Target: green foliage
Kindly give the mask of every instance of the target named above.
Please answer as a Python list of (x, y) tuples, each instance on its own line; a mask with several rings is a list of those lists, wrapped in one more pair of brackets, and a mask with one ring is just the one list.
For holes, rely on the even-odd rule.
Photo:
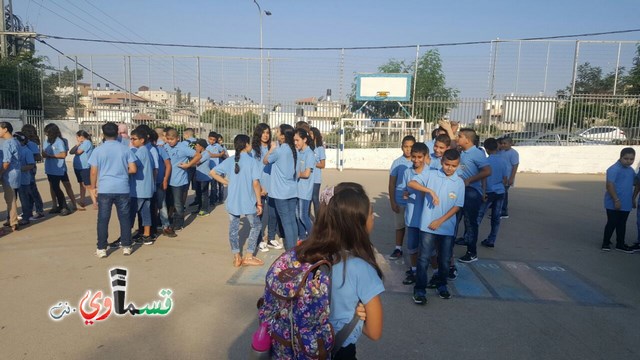
[(640, 43), (636, 49), (636, 53), (633, 59), (633, 65), (629, 71), (626, 77), (622, 81), (625, 94), (634, 95), (640, 95)]
[[(601, 67), (592, 65), (588, 62), (586, 62), (577, 66), (575, 86), (575, 94), (613, 94), (616, 73), (613, 71), (605, 75), (604, 75)], [(563, 90), (559, 90), (558, 94), (571, 94), (571, 83)], [(618, 78), (622, 80), (624, 73), (624, 67), (618, 67)]]
[(267, 119), (263, 120), (261, 119), (260, 115), (247, 111), (242, 114), (234, 115), (220, 109), (209, 109), (202, 113), (200, 117), (200, 122), (213, 124), (214, 130), (215, 131), (223, 135), (227, 141), (232, 140), (232, 137), (238, 134), (247, 134), (251, 136), (256, 126), (261, 122), (267, 122)]

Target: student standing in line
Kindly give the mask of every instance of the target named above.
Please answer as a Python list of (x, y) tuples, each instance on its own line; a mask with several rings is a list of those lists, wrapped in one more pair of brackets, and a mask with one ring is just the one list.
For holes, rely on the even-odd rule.
[(281, 124), (277, 136), (280, 146), (272, 146), (263, 161), (266, 164), (273, 164), (270, 180), (270, 195), (274, 200), (278, 215), (281, 220), (285, 236), (284, 245), (287, 250), (293, 248), (296, 244), (298, 230), (295, 216), (297, 199), (297, 187), (296, 180), (297, 170), (296, 166), (297, 162), (297, 153), (294, 142), (294, 131), (293, 127), (287, 124)]
[(322, 180), (322, 171), (325, 167), (326, 158), (326, 154), (322, 136), (318, 128), (311, 127), (310, 135), (314, 144), (314, 150), (313, 148), (316, 164), (313, 173), (313, 179), (314, 183), (313, 190), (312, 201), (314, 208), (314, 220), (317, 219), (320, 205), (319, 196)]
[(120, 240), (123, 250), (123, 255), (127, 256), (132, 253), (130, 213), (130, 195), (129, 174), (135, 174), (137, 170), (134, 154), (128, 148), (117, 140), (118, 132), (118, 126), (112, 122), (108, 122), (102, 126), (104, 140), (103, 144), (96, 148), (89, 159), (91, 170), (90, 190), (97, 193), (98, 206), (97, 227), (97, 244), (96, 257), (101, 258), (107, 257), (108, 235), (108, 228), (113, 205), (115, 205), (120, 228)]
[[(156, 185), (156, 189), (154, 197), (154, 201), (155, 205), (152, 209), (152, 228), (155, 232), (160, 225), (162, 228), (162, 233), (156, 233), (155, 239), (161, 234), (171, 238), (172, 238), (177, 236), (171, 227), (169, 219), (166, 197), (171, 171), (171, 161), (167, 152), (166, 151), (164, 146), (158, 145), (158, 131), (150, 133), (150, 140), (158, 154), (158, 166), (157, 175), (155, 181)], [(164, 134), (164, 129), (162, 133)]]
[(18, 193), (22, 207), (22, 219), (17, 223), (21, 226), (29, 224), (32, 216), (34, 199), (33, 199), (30, 185), (34, 180), (32, 171), (35, 166), (35, 161), (32, 152), (27, 145), (28, 141), (27, 137), (22, 132), (16, 132), (13, 136), (16, 141), (20, 144), (19, 148), (20, 168), (20, 187)]
[(429, 168), (432, 169), (438, 170), (442, 167), (442, 163), (441, 159), (445, 151), (450, 148), (451, 140), (446, 134), (442, 134), (437, 136), (433, 145), (433, 149), (430, 155), (430, 161)]
[[(234, 267), (245, 266), (257, 266), (264, 265), (263, 261), (254, 256), (261, 227), (259, 216), (262, 212), (262, 205), (260, 201), (261, 190), (259, 181), (260, 177), (259, 165), (249, 154), (252, 149), (250, 136), (242, 134), (234, 138), (235, 157), (227, 159), (210, 171), (210, 175), (219, 182), (228, 186), (228, 196), (226, 206), (230, 221), (229, 230), (229, 239), (232, 252), (234, 256), (233, 263)], [(249, 221), (251, 228), (244, 257), (240, 254), (239, 229), (241, 215), (245, 216)]]
[[(42, 159), (40, 148), (40, 141), (35, 126), (28, 124), (22, 126), (21, 132), (29, 139), (27, 145), (32, 152), (35, 161), (39, 163)], [(32, 177), (33, 181), (30, 185), (31, 193), (31, 197), (34, 201), (33, 208), (35, 209), (35, 213), (33, 217), (28, 220), (35, 221), (42, 219), (44, 216), (44, 205), (35, 180), (37, 172), (37, 165), (32, 170)]]
[(490, 207), (491, 211), (491, 231), (487, 238), (481, 241), (481, 245), (492, 249), (495, 245), (500, 225), (502, 209), (502, 205), (505, 195), (505, 188), (508, 183), (508, 177), (510, 174), (506, 160), (498, 154), (498, 141), (493, 138), (489, 138), (484, 141), (484, 149), (489, 155), (487, 160), (492, 170), (490, 176), (482, 180), (483, 195), (483, 202), (480, 209), (478, 217), (479, 226), (485, 214)]
[(519, 154), (516, 150), (512, 148), (513, 142), (511, 138), (507, 136), (499, 139), (499, 148), (502, 150), (498, 153), (505, 159), (508, 167), (507, 169), (509, 173), (508, 180), (505, 190), (504, 200), (502, 206), (501, 214), (501, 218), (505, 219), (509, 218), (508, 207), (508, 192), (510, 188), (514, 185), (517, 172), (519, 164)]
[(389, 257), (392, 261), (403, 257), (402, 247), (405, 234), (405, 228), (404, 209), (406, 205), (406, 201), (403, 197), (403, 190), (401, 186), (405, 170), (413, 166), (411, 159), (411, 149), (416, 141), (413, 136), (409, 135), (403, 138), (401, 147), (403, 154), (394, 161), (391, 166), (388, 187), (388, 191), (391, 208), (394, 213), (395, 221), (395, 248)]
[(7, 221), (3, 226), (9, 226), (13, 232), (19, 229), (17, 206), (18, 191), (20, 187), (20, 159), (19, 150), (20, 144), (13, 137), (13, 128), (10, 122), (1, 121), (0, 124), (0, 138), (4, 140), (2, 144), (2, 166), (0, 170), (0, 174), (2, 177), (2, 185), (4, 194), (4, 198), (7, 206)]
[[(209, 144), (206, 149), (209, 154), (210, 158), (210, 169), (214, 168), (221, 163), (224, 159), (224, 151), (222, 147), (218, 142), (219, 135), (215, 132), (210, 132), (208, 135), (208, 142)], [(224, 195), (224, 190), (220, 191), (221, 185), (217, 181), (213, 180), (211, 184), (209, 203), (212, 206), (214, 206), (222, 201), (222, 197), (220, 197)]]
[(616, 232), (616, 250), (626, 253), (634, 253), (633, 249), (626, 245), (625, 241), (626, 229), (626, 222), (630, 212), (634, 205), (637, 207), (633, 191), (633, 186), (635, 173), (631, 166), (632, 166), (635, 160), (635, 150), (630, 147), (621, 149), (619, 160), (607, 169), (604, 199), (604, 205), (607, 217), (607, 222), (605, 226), (602, 244), (602, 251), (610, 251), (610, 240), (614, 231)]
[[(80, 186), (80, 207), (83, 208), (88, 204), (85, 203), (86, 199), (86, 190), (90, 182), (90, 167), (88, 163), (88, 160), (92, 152), (94, 147), (91, 141), (91, 137), (85, 130), (79, 130), (76, 134), (77, 144), (68, 151), (74, 155), (73, 163), (74, 171), (77, 180)], [(97, 200), (90, 191), (89, 193), (94, 209), (97, 209)]]
[(311, 232), (312, 224), (310, 217), (310, 208), (313, 192), (313, 172), (316, 163), (314, 154), (308, 143), (312, 141), (307, 131), (302, 128), (295, 129), (294, 142), (295, 146), (298, 151), (296, 171), (297, 171), (297, 206), (296, 213), (298, 233), (298, 241), (305, 241)]
[(194, 180), (196, 185), (196, 200), (198, 204), (198, 209), (194, 212), (200, 217), (208, 216), (211, 212), (209, 198), (209, 189), (212, 182), (212, 178), (209, 174), (211, 169), (210, 166), (210, 156), (208, 151), (206, 150), (207, 144), (206, 140), (202, 139), (198, 139), (196, 142), (195, 151), (202, 155), (200, 160), (196, 167), (196, 171), (194, 176)]
[(68, 180), (65, 159), (67, 155), (67, 148), (62, 138), (58, 126), (54, 124), (48, 124), (45, 128), (45, 132), (46, 138), (43, 144), (42, 153), (45, 164), (45, 171), (52, 190), (52, 193), (56, 199), (53, 208), (48, 212), (51, 214), (59, 214), (63, 216), (69, 215), (71, 212), (65, 200), (65, 196), (61, 188), (61, 183)]
[(131, 227), (133, 228), (136, 216), (138, 214), (139, 226), (143, 231), (133, 238), (136, 242), (141, 242), (146, 245), (152, 245), (154, 241), (151, 236), (151, 203), (155, 189), (155, 179), (158, 171), (154, 168), (151, 154), (146, 145), (148, 138), (148, 131), (142, 127), (138, 127), (131, 132), (130, 139), (131, 151), (135, 157), (136, 173), (131, 175), (129, 180), (131, 198), (130, 213)]

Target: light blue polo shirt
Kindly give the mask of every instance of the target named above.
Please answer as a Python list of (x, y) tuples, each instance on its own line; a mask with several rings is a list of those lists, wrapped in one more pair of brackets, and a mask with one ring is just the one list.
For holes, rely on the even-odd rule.
[(508, 150), (500, 150), (499, 155), (503, 157), (505, 160), (507, 164), (507, 172), (508, 170), (507, 178), (510, 178), (513, 167), (519, 164), (519, 153), (514, 149), (512, 148)]
[(427, 141), (425, 144), (427, 147), (429, 151), (429, 153), (433, 153), (434, 151), (435, 139), (434, 139)]
[(272, 164), (270, 182), (269, 197), (276, 199), (289, 199), (297, 197), (297, 185), (294, 175), (296, 168), (292, 151), (289, 145), (285, 143), (286, 144), (282, 144), (269, 155), (268, 162)]
[[(366, 305), (376, 296), (380, 295), (385, 290), (383, 283), (372, 266), (361, 258), (355, 257), (348, 257), (346, 261), (342, 261), (332, 266), (331, 277), (331, 310), (329, 316), (329, 321), (332, 325), (336, 334), (352, 320), (356, 308), (359, 301)], [(361, 335), (364, 322), (360, 320), (342, 346), (344, 347), (351, 344), (355, 344)]]
[(418, 178), (422, 178), (418, 182), (424, 183), (426, 187), (434, 191), (439, 199), (439, 205), (433, 205), (433, 199), (430, 195), (426, 195), (421, 219), (420, 230), (424, 232), (440, 235), (451, 236), (455, 235), (456, 216), (453, 216), (448, 219), (435, 231), (428, 228), (431, 223), (445, 215), (452, 207), (456, 206), (460, 208), (464, 207), (465, 187), (463, 180), (455, 173), (449, 177), (441, 170), (430, 170), (428, 178), (424, 179), (422, 175), (417, 175)]
[[(215, 144), (207, 146), (206, 151), (210, 152), (212, 154), (218, 154), (222, 152), (222, 148), (219, 144), (215, 143)], [(220, 157), (210, 157), (210, 168), (212, 169), (220, 163)]]
[(20, 151), (19, 149), (21, 146), (16, 139), (12, 138), (11, 139), (5, 140), (2, 145), (2, 149), (3, 163), (8, 163), (9, 165), (8, 169), (3, 173), (3, 180), (9, 183), (12, 189), (18, 189), (20, 185), (21, 178)]
[(396, 178), (395, 191), (394, 198), (397, 204), (401, 206), (406, 206), (406, 200), (402, 196), (403, 189), (402, 185), (404, 181), (403, 177), (406, 169), (411, 168), (413, 164), (410, 159), (406, 159), (404, 156), (400, 156), (400, 157), (393, 161), (390, 170), (390, 176), (395, 176)]
[(165, 146), (155, 146), (156, 151), (157, 149), (158, 155), (158, 172), (156, 178), (156, 184), (162, 184), (164, 180), (165, 172), (166, 171), (165, 160), (170, 160), (169, 156), (164, 147)]
[(210, 165), (210, 156), (209, 152), (205, 150), (201, 153), (202, 157), (199, 164), (196, 166), (195, 180), (201, 182), (208, 182), (212, 180), (209, 174), (210, 170), (211, 170)]
[(228, 195), (225, 204), (228, 213), (237, 216), (251, 214), (256, 214), (256, 198), (253, 186), (253, 180), (260, 180), (260, 171), (257, 162), (248, 153), (242, 152), (238, 164), (240, 169), (237, 175), (235, 172), (235, 157), (231, 157), (225, 160), (214, 169), (218, 175), (225, 175), (229, 182), (228, 189)]
[(136, 163), (136, 158), (129, 148), (116, 140), (106, 140), (103, 144), (94, 149), (89, 160), (90, 167), (97, 167), (98, 171), (98, 194), (130, 194), (128, 167), (130, 163)]
[[(29, 140), (27, 144), (28, 147), (31, 151), (34, 158), (35, 160), (36, 155), (40, 154), (41, 153), (39, 147), (39, 145), (34, 142), (30, 140)], [(34, 166), (31, 172), (33, 174), (34, 180), (35, 182), (35, 176), (37, 172), (37, 166)]]
[(306, 179), (300, 178), (297, 179), (297, 198), (304, 200), (311, 200), (313, 194), (315, 163), (316, 164), (314, 153), (308, 145), (304, 150), (298, 151), (297, 158), (297, 173), (303, 172), (307, 169), (311, 169), (310, 177)]
[[(635, 172), (631, 167), (625, 167), (618, 161), (606, 170), (606, 181), (614, 184), (615, 190), (621, 206), (620, 211), (632, 211), (632, 202)], [(615, 210), (615, 205), (613, 199), (605, 189), (604, 203), (605, 209), (611, 210)]]
[[(20, 168), (27, 165), (34, 164), (35, 166), (35, 162), (33, 154), (31, 150), (28, 146), (19, 145)], [(20, 171), (20, 186), (30, 185), (34, 180), (33, 173), (30, 171)]]
[(157, 170), (159, 167), (159, 154), (157, 149), (152, 143), (148, 142), (143, 145), (148, 149), (150, 154), (152, 166), (152, 168)]
[(189, 182), (187, 171), (179, 167), (178, 164), (190, 162), (189, 159), (195, 157), (196, 151), (183, 143), (178, 143), (173, 148), (169, 144), (165, 144), (165, 148), (171, 160), (172, 170), (170, 178), (169, 185), (174, 187), (187, 185)]
[(490, 176), (486, 178), (486, 192), (489, 193), (490, 192), (498, 194), (505, 194), (505, 187), (503, 181), (503, 177), (509, 177), (509, 173), (507, 173), (507, 164), (503, 157), (496, 153), (497, 154), (491, 154), (487, 159), (492, 171)]
[(131, 175), (129, 183), (130, 185), (130, 196), (135, 198), (146, 199), (152, 198), (155, 191), (155, 185), (151, 155), (147, 147), (144, 145), (138, 148), (134, 147), (130, 148), (131, 153), (135, 156), (135, 161), (137, 168), (137, 172)]
[[(474, 145), (470, 149), (462, 151), (460, 157), (460, 165), (457, 171), (457, 173), (463, 180), (479, 174), (480, 170), (489, 165), (485, 152)], [(468, 185), (482, 194), (482, 190), (481, 179)]]
[[(48, 157), (44, 160), (45, 166), (45, 174), (50, 175), (63, 176), (67, 171), (65, 159), (49, 158)], [(69, 151), (64, 142), (59, 136), (52, 144), (46, 139), (43, 143), (43, 151), (48, 155), (53, 156), (63, 152)]]
[(442, 157), (436, 157), (436, 155), (435, 153), (431, 153), (430, 156), (431, 161), (430, 162), (429, 168), (431, 169), (438, 170), (442, 168)]
[(413, 167), (406, 169), (403, 178), (403, 186), (405, 190), (409, 192), (409, 196), (405, 210), (405, 225), (409, 227), (419, 228), (420, 226), (421, 218), (424, 205), (424, 193), (413, 189), (407, 186), (410, 181), (415, 180), (421, 185), (425, 186), (424, 179), (428, 179), (430, 170), (430, 169), (425, 163), (425, 165), (420, 173), (420, 178)]
[[(326, 156), (325, 149), (323, 146), (318, 146), (313, 150), (315, 157), (316, 164), (323, 160), (326, 160)], [(322, 169), (315, 167), (313, 173), (314, 184), (321, 184), (322, 182)]]
[(88, 163), (88, 160), (94, 147), (90, 140), (85, 139), (78, 147), (77, 149), (83, 151), (83, 153), (74, 155), (73, 164), (74, 169), (89, 169), (90, 167)]
[(251, 149), (251, 155), (258, 163), (261, 172), (260, 183), (263, 189), (269, 193), (269, 186), (271, 170), (272, 164), (265, 165), (263, 161), (265, 157), (269, 150), (268, 146), (264, 145), (261, 145), (261, 153), (259, 158), (256, 157), (255, 150)]

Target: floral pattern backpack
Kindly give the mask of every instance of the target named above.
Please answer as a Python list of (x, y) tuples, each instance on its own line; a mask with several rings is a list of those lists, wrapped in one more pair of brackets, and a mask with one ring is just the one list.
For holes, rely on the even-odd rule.
[(313, 264), (299, 262), (293, 248), (280, 256), (270, 267), (267, 273), (265, 291), (259, 307), (259, 322), (267, 322), (272, 345), (272, 359), (329, 359), (335, 342), (333, 327), (329, 322), (331, 277), (330, 270), (332, 265), (327, 261), (323, 260)]

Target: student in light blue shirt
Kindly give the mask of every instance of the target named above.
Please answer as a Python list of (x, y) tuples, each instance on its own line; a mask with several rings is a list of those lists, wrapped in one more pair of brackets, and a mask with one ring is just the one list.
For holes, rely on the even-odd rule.
[(314, 219), (318, 218), (318, 213), (320, 206), (319, 196), (322, 180), (322, 169), (324, 169), (326, 164), (326, 154), (324, 145), (322, 135), (319, 129), (311, 126), (311, 130), (310, 134), (315, 147), (313, 149), (315, 157), (316, 165), (313, 172), (314, 183), (313, 192), (312, 202), (314, 207)]
[(484, 147), (489, 155), (487, 160), (492, 170), (490, 176), (482, 180), (484, 199), (479, 212), (478, 221), (480, 225), (485, 214), (490, 207), (491, 211), (491, 231), (488, 237), (481, 242), (481, 245), (490, 248), (494, 248), (500, 225), (503, 203), (505, 196), (505, 188), (508, 183), (508, 178), (509, 174), (506, 161), (498, 152), (499, 144), (495, 138), (489, 138), (484, 141)]
[(451, 296), (447, 288), (447, 281), (454, 242), (456, 222), (455, 214), (465, 205), (465, 188), (463, 180), (455, 173), (460, 163), (460, 155), (457, 150), (449, 149), (442, 156), (442, 168), (438, 170), (431, 170), (427, 179), (419, 175), (407, 185), (414, 189), (425, 193), (424, 206), (420, 226), (421, 235), (420, 244), (420, 253), (417, 266), (417, 279), (414, 288), (413, 301), (420, 306), (426, 304), (426, 289), (428, 277), (427, 271), (430, 261), (430, 256), (434, 248), (438, 251), (438, 270), (434, 277), (435, 286), (440, 297), (447, 300)]
[(626, 224), (629, 214), (636, 203), (636, 197), (638, 194), (638, 190), (632, 191), (635, 173), (631, 167), (635, 160), (635, 150), (630, 147), (621, 149), (619, 160), (606, 170), (606, 190), (604, 196), (604, 205), (607, 216), (607, 222), (605, 226), (602, 244), (602, 251), (611, 251), (610, 242), (614, 229), (616, 232), (616, 245), (615, 250), (631, 254), (635, 251), (625, 243), (626, 228)]
[[(183, 132), (182, 137), (183, 135), (183, 141), (180, 143), (190, 148), (195, 150), (195, 145), (197, 140), (194, 136), (196, 131), (192, 128), (186, 128)], [(195, 166), (187, 169), (188, 180), (192, 190), (198, 190), (194, 179), (196, 170)], [(200, 203), (197, 196), (193, 203), (189, 204), (190, 207)]]
[(46, 174), (56, 200), (52, 209), (49, 213), (54, 214), (58, 213), (64, 216), (72, 213), (66, 203), (64, 194), (61, 188), (61, 183), (69, 180), (67, 173), (67, 169), (65, 161), (68, 149), (61, 137), (61, 133), (59, 127), (54, 124), (48, 124), (45, 128), (45, 132), (46, 138), (43, 143), (42, 151), (42, 155), (45, 165), (45, 174)]
[(270, 182), (270, 198), (274, 199), (275, 204), (278, 215), (281, 220), (285, 236), (284, 249), (292, 249), (296, 244), (298, 229), (295, 215), (297, 200), (297, 186), (296, 181), (297, 171), (296, 167), (297, 161), (297, 153), (294, 142), (294, 130), (292, 126), (287, 124), (281, 124), (277, 132), (277, 136), (280, 146), (273, 146), (269, 151), (263, 160), (265, 164), (272, 164)]
[(175, 209), (173, 221), (173, 230), (178, 231), (182, 229), (184, 225), (184, 216), (186, 199), (189, 181), (188, 174), (186, 170), (196, 165), (201, 160), (201, 155), (191, 148), (181, 143), (178, 143), (178, 133), (175, 129), (171, 128), (166, 131), (165, 140), (166, 140), (165, 149), (169, 155), (172, 167), (169, 184), (172, 203)]
[(208, 144), (204, 139), (197, 139), (195, 147), (196, 152), (201, 154), (201, 159), (197, 165), (195, 174), (196, 192), (196, 201), (198, 204), (198, 208), (195, 212), (201, 217), (210, 215), (211, 208), (209, 197), (209, 189), (212, 179), (209, 174), (211, 170), (210, 163), (210, 156), (206, 148)]
[(302, 128), (295, 129), (294, 142), (295, 146), (298, 151), (296, 168), (297, 174), (297, 204), (296, 213), (298, 232), (298, 240), (306, 240), (312, 228), (312, 223), (310, 217), (310, 206), (313, 194), (313, 173), (316, 161), (313, 151), (309, 146), (309, 142), (312, 141), (307, 131)]
[(146, 245), (151, 245), (155, 242), (151, 237), (151, 203), (155, 190), (155, 178), (158, 172), (154, 168), (151, 154), (149, 150), (146, 146), (148, 139), (148, 132), (144, 127), (140, 126), (131, 131), (130, 142), (131, 146), (130, 150), (135, 157), (136, 169), (136, 173), (131, 175), (129, 181), (131, 201), (130, 208), (130, 217), (132, 229), (137, 214), (139, 217), (139, 228), (142, 228), (143, 234), (138, 233), (134, 240), (142, 242)]
[(27, 137), (22, 132), (17, 132), (13, 135), (15, 140), (19, 143), (20, 175), (20, 185), (18, 193), (22, 207), (22, 219), (17, 223), (20, 225), (26, 225), (30, 223), (30, 218), (32, 217), (34, 200), (32, 195), (30, 186), (35, 180), (32, 171), (35, 166), (35, 161), (32, 152), (27, 145), (28, 141)]
[[(42, 161), (42, 158), (40, 148), (40, 139), (37, 131), (34, 125), (28, 124), (24, 124), (21, 130), (29, 140), (27, 145), (32, 152), (34, 159), (36, 163)], [(30, 186), (31, 191), (31, 195), (34, 200), (35, 215), (29, 220), (33, 221), (38, 220), (44, 217), (44, 203), (36, 185), (35, 179), (37, 172), (37, 164), (32, 170), (32, 174), (34, 180)]]
[[(208, 142), (209, 144), (206, 149), (210, 157), (210, 168), (212, 169), (216, 166), (222, 162), (224, 155), (224, 150), (222, 146), (218, 143), (219, 134), (215, 132), (210, 132), (208, 135)], [(220, 204), (223, 203), (224, 197), (224, 186), (216, 181), (214, 179), (211, 183), (210, 197), (209, 198), (210, 205)]]
[(113, 243), (114, 247), (121, 245), (123, 249), (123, 254), (127, 256), (132, 253), (131, 244), (130, 195), (129, 174), (137, 173), (136, 158), (127, 146), (123, 145), (117, 140), (118, 126), (112, 122), (107, 122), (102, 127), (104, 142), (99, 147), (95, 148), (89, 160), (91, 167), (90, 191), (97, 192), (98, 210), (97, 233), (98, 237), (96, 255), (99, 259), (107, 256), (108, 236), (108, 227), (113, 205), (115, 205), (120, 228), (120, 238)]
[(396, 159), (391, 166), (388, 187), (388, 191), (391, 208), (394, 214), (395, 220), (395, 248), (388, 259), (395, 260), (400, 259), (403, 255), (402, 248), (405, 232), (404, 209), (407, 201), (402, 198), (403, 190), (401, 186), (405, 170), (413, 166), (410, 159), (412, 146), (416, 142), (415, 137), (408, 135), (403, 138), (402, 143), (402, 147), (403, 155)]
[[(85, 199), (87, 186), (90, 185), (90, 167), (88, 160), (94, 148), (91, 141), (91, 137), (85, 130), (79, 130), (76, 134), (77, 144), (68, 151), (74, 155), (73, 164), (74, 171), (77, 180), (80, 186), (80, 208), (86, 206)], [(93, 194), (89, 192), (94, 208), (97, 208), (97, 200)]]
[[(213, 169), (210, 174), (214, 179), (228, 186), (228, 198), (226, 202), (226, 208), (229, 215), (229, 239), (232, 252), (234, 256), (233, 265), (237, 267), (242, 265), (249, 266), (262, 266), (264, 262), (254, 256), (261, 227), (259, 216), (262, 212), (262, 205), (259, 201), (260, 197), (260, 170), (258, 164), (249, 154), (251, 150), (251, 141), (248, 135), (241, 134), (234, 138), (235, 157), (227, 159)], [(249, 221), (251, 228), (247, 241), (247, 248), (242, 258), (239, 237), (239, 228), (240, 218), (244, 215)]]
[[(158, 139), (158, 131), (149, 133), (152, 145), (152, 148), (156, 150), (158, 155), (157, 169), (157, 173), (155, 181), (156, 185), (156, 190), (154, 196), (154, 200), (152, 204), (152, 232), (159, 227), (162, 227), (162, 234), (172, 238), (177, 236), (171, 227), (168, 215), (168, 211), (166, 197), (171, 171), (171, 161), (168, 154), (163, 146), (159, 146), (156, 142)], [(156, 233), (156, 239), (160, 233)], [(162, 134), (165, 134), (163, 129)]]
[(437, 170), (441, 169), (442, 165), (442, 157), (445, 151), (450, 148), (451, 140), (447, 134), (437, 136), (433, 145), (433, 149), (430, 155), (430, 159), (429, 168)]
[(18, 230), (18, 222), (17, 203), (18, 191), (20, 187), (20, 161), (19, 150), (20, 144), (13, 137), (13, 128), (10, 122), (1, 121), (0, 124), (0, 138), (5, 140), (2, 144), (2, 167), (0, 170), (1, 175), (5, 201), (7, 206), (7, 217), (9, 225), (13, 231)]
[(505, 196), (502, 207), (502, 218), (509, 218), (508, 209), (508, 193), (510, 188), (514, 185), (517, 172), (519, 164), (519, 154), (516, 150), (512, 148), (513, 140), (507, 136), (499, 139), (499, 148), (500, 150), (499, 155), (504, 158), (507, 164), (508, 174), (508, 181), (505, 190)]

